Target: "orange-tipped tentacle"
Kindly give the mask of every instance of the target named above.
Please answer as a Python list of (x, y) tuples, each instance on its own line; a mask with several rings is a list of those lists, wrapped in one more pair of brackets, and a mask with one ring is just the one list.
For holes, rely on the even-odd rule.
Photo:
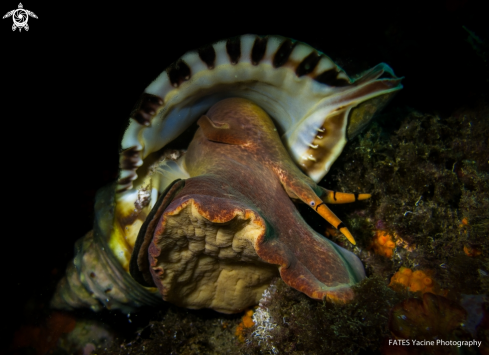
[(322, 192), (323, 190), (323, 195), (321, 195), (321, 199), (326, 203), (331, 204), (338, 204), (349, 203), (370, 198), (371, 194), (344, 193), (325, 189), (321, 187)]
[(354, 245), (356, 245), (356, 241), (350, 232), (340, 219), (326, 206), (324, 202), (320, 202), (315, 209), (318, 214), (320, 215), (337, 229)]
[[(309, 185), (300, 179), (288, 179), (284, 175), (281, 179), (283, 185), (289, 196), (298, 198), (312, 208), (327, 221), (342, 233), (352, 244), (357, 245), (352, 235), (342, 222), (325, 204), (317, 195)], [(355, 195), (351, 194), (343, 194), (346, 195)]]

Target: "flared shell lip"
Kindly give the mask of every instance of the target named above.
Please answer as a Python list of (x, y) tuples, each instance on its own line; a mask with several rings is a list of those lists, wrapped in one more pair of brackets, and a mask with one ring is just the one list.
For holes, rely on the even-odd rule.
[[(372, 93), (350, 104), (350, 108), (376, 95), (385, 94), (402, 89), (401, 81), (387, 64), (381, 63), (353, 80), (325, 54), (302, 42), (279, 36), (260, 36), (247, 34), (242, 36), (220, 41), (195, 51), (188, 52), (162, 72), (146, 89), (131, 116), (128, 127), (123, 137), (120, 164), (121, 170), (116, 190), (121, 197), (133, 190), (138, 168), (143, 165), (143, 160), (151, 153), (159, 150), (179, 135), (213, 104), (224, 98), (237, 96), (250, 99), (264, 108), (285, 133), (283, 137), (284, 143), (300, 167), (299, 159), (308, 148), (310, 133), (300, 131), (311, 130), (309, 126), (321, 127), (319, 121), (335, 110), (349, 92), (358, 90), (374, 81), (385, 84), (382, 92)], [(327, 172), (331, 164), (326, 164), (322, 172), (309, 173), (316, 180)], [(346, 140), (338, 145), (338, 152), (332, 155), (333, 162), (344, 147)], [(322, 105), (323, 111), (318, 117), (306, 122)], [(332, 103), (324, 110), (326, 101)], [(297, 138), (298, 131), (303, 137)], [(343, 132), (347, 129), (346, 123)], [(378, 79), (383, 75), (387, 77)]]

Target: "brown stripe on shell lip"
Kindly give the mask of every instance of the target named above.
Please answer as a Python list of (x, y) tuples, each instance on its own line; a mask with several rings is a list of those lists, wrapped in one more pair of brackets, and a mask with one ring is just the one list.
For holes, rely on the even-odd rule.
[(160, 107), (162, 107), (164, 103), (163, 99), (155, 95), (143, 93), (140, 97), (133, 110), (130, 117), (136, 120), (139, 124), (148, 126), (150, 124), (151, 120), (156, 114)]
[(337, 78), (337, 77), (339, 73), (336, 69), (330, 69), (318, 75), (313, 79), (317, 81), (317, 82), (328, 85), (328, 86), (339, 87), (350, 85), (350, 83), (345, 79), (341, 78)]
[(259, 63), (263, 58), (265, 54), (267, 46), (268, 37), (264, 37), (266, 38), (256, 38), (252, 49), (251, 55), (251, 59), (252, 65), (258, 65)]
[(124, 193), (126, 191), (130, 189), (130, 185), (122, 187), (119, 188), (116, 188), (115, 193), (118, 194)]
[(137, 147), (131, 147), (126, 149), (120, 153), (121, 158), (120, 159), (120, 168), (123, 170), (133, 170), (137, 169), (137, 165), (140, 160), (140, 153)]
[(189, 80), (191, 76), (191, 69), (181, 58), (167, 68), (166, 71), (172, 86), (176, 87), (180, 86), (182, 82)]
[(229, 56), (231, 64), (236, 64), (238, 63), (241, 56), (241, 42), (239, 37), (235, 37), (227, 40), (226, 45), (226, 50)]
[[(132, 174), (124, 178), (118, 180), (118, 185), (126, 185), (130, 184), (133, 180), (133, 178), (135, 174)], [(122, 191), (123, 191), (126, 189), (124, 188)]]
[(214, 47), (212, 45), (208, 45), (198, 49), (198, 54), (201, 60), (207, 65), (208, 69), (213, 69), (215, 65), (215, 61), (216, 55)]
[(282, 66), (287, 62), (292, 51), (296, 45), (296, 43), (294, 43), (289, 39), (287, 39), (281, 44), (274, 57), (272, 62), (274, 67), (277, 68)]
[(312, 72), (315, 68), (321, 58), (321, 56), (314, 51), (313, 51), (306, 57), (301, 62), (296, 69), (296, 75), (299, 77), (306, 75)]

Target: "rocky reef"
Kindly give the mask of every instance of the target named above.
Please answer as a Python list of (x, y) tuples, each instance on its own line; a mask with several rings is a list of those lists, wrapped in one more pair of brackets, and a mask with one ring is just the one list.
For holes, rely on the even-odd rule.
[[(430, 330), (418, 334), (420, 338), (475, 339), (483, 342), (480, 348), (464, 348), (469, 351), (487, 350), (487, 310), (488, 277), (489, 173), (488, 158), (489, 107), (482, 102), (476, 106), (459, 110), (449, 117), (421, 113), (411, 109), (396, 110), (383, 117), (355, 141), (349, 144), (322, 185), (340, 191), (370, 191), (373, 198), (354, 205), (335, 205), (335, 212), (347, 221), (358, 241), (357, 246), (349, 246), (346, 238), (328, 227), (324, 222), (306, 210), (303, 215), (315, 229), (359, 255), (366, 268), (368, 278), (354, 288), (355, 300), (343, 306), (313, 300), (277, 279), (265, 292), (258, 307), (247, 313), (241, 322), (241, 315), (227, 316), (211, 312), (191, 311), (172, 306), (154, 316), (147, 326), (138, 329), (133, 336), (119, 337), (111, 347), (100, 349), (96, 354), (114, 354), (163, 353), (296, 354), (383, 352), (391, 354), (394, 348), (387, 346), (388, 341), (403, 338), (403, 317), (394, 323), (393, 318), (411, 308), (412, 317), (406, 319), (414, 330), (426, 323)], [(410, 353), (440, 353), (440, 347), (419, 347), (403, 348)], [(452, 322), (445, 327), (429, 327), (446, 319)], [(391, 253), (377, 246), (389, 243)], [(403, 282), (403, 274), (409, 274), (409, 281)], [(249, 321), (250, 315), (254, 322), (251, 326)]]
[[(456, 293), (487, 293), (487, 252), (489, 245), (487, 234), (489, 223), (489, 144), (487, 140), (489, 109), (485, 103), (476, 107), (459, 110), (449, 117), (424, 114), (407, 109), (396, 114), (400, 121), (399, 128), (390, 133), (387, 125), (380, 121), (360, 138), (357, 145), (349, 145), (338, 162), (342, 167), (329, 177), (334, 188), (371, 191), (373, 197), (361, 211), (341, 206), (342, 213), (346, 214), (361, 247), (366, 251), (372, 243), (372, 237), (377, 230), (384, 230), (393, 235), (397, 246), (391, 259), (364, 252), (364, 261), (370, 273), (387, 277), (402, 267), (432, 269), (441, 287)], [(477, 257), (471, 249), (481, 253)]]

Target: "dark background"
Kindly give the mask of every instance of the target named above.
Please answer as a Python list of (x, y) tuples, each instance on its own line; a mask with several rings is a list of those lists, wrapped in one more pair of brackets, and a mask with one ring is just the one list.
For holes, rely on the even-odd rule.
[[(81, 3), (48, 4), (35, 1), (23, 1), (24, 8), (34, 12), (39, 18), (29, 18), (29, 32), (12, 31), (12, 18), (0, 21), (1, 57), (1, 132), (3, 146), (2, 183), (2, 248), (1, 269), (4, 316), (1, 323), (1, 348), (5, 347), (13, 331), (21, 325), (36, 320), (36, 311), (47, 305), (54, 286), (72, 257), (74, 242), (92, 228), (94, 191), (117, 177), (119, 143), (131, 109), (144, 89), (160, 72), (186, 52), (217, 40), (246, 33), (277, 34), (305, 42), (327, 54), (351, 75), (382, 62), (388, 63), (398, 76), (404, 76), (404, 88), (391, 103), (387, 111), (406, 106), (445, 117), (460, 107), (473, 105), (488, 92), (488, 65), (467, 41), (468, 34), (461, 26), (466, 26), (488, 42), (487, 10), (483, 10), (483, 1), (445, 0), (441, 1), (394, 3), (372, 3), (359, 6), (353, 1), (333, 6), (331, 2), (299, 2), (286, 5), (276, 1), (267, 8), (266, 3), (229, 2), (225, 7), (216, 3), (159, 2), (157, 6), (148, 2), (130, 6)], [(17, 1), (3, 1), (0, 10), (1, 15), (17, 7)]]

